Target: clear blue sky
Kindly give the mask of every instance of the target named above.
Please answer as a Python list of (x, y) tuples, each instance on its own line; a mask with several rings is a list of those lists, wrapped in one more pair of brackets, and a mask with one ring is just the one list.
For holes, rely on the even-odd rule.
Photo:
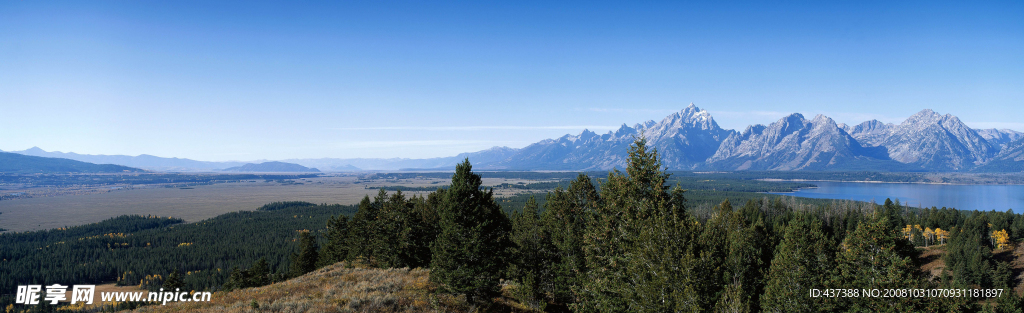
[(860, 1), (740, 2), (698, 4), (627, 1), (608, 3), (590, 1), (556, 4), (546, 1), (403, 2), (355, 1), (308, 2), (116, 1), (2, 1), (0, 11), (0, 149), (10, 151), (32, 147), (92, 154), (147, 154), (208, 160), (240, 160), (332, 157), (438, 157), (497, 146), (517, 147), (589, 128), (602, 133), (619, 125), (659, 119), (692, 103), (709, 110), (723, 127), (741, 130), (751, 123), (770, 123), (792, 112), (829, 115), (840, 122), (858, 123), (871, 118), (896, 123), (925, 108), (956, 115), (973, 127), (1024, 129), (1024, 2), (893, 3)]

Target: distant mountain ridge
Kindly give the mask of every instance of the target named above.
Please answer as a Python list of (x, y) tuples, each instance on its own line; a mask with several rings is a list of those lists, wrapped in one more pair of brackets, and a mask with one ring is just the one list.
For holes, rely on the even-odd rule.
[(535, 170), (604, 170), (616, 167), (623, 168), (627, 162), (626, 151), (636, 136), (643, 134), (652, 146), (657, 147), (663, 162), (668, 168), (687, 170), (697, 168), (709, 157), (715, 153), (721, 142), (736, 131), (721, 129), (708, 112), (692, 104), (681, 111), (668, 116), (659, 122), (649, 121), (630, 127), (624, 124), (618, 130), (600, 135), (585, 129), (580, 135), (566, 135), (560, 138), (543, 140), (520, 149), (506, 159), (495, 163), (481, 163), (482, 169)]
[(955, 171), (964, 170), (982, 164), (992, 158), (998, 151), (975, 131), (964, 124), (956, 117), (949, 114), (941, 115), (931, 110), (926, 109), (912, 116), (902, 123), (890, 129), (886, 138), (880, 145), (887, 148), (892, 159), (904, 163), (916, 165), (925, 170), (940, 171)]
[(0, 173), (16, 174), (65, 173), (113, 173), (136, 172), (144, 172), (143, 170), (119, 165), (109, 164), (96, 164), (60, 158), (51, 158), (25, 155), (16, 153), (0, 152)]
[(876, 149), (863, 146), (830, 118), (819, 114), (812, 120), (805, 119), (801, 114), (795, 113), (767, 126), (759, 125), (750, 126), (742, 133), (735, 134), (727, 139), (707, 162), (709, 168), (721, 170), (830, 170), (840, 168), (852, 168), (854, 164), (869, 164), (890, 160)]
[(188, 172), (201, 171), (214, 171), (230, 167), (240, 166), (246, 163), (242, 162), (210, 162), (179, 158), (165, 158), (144, 154), (137, 156), (115, 155), (95, 155), (79, 154), (71, 152), (66, 153), (57, 151), (48, 152), (38, 147), (33, 147), (29, 149), (21, 151), (12, 151), (10, 152), (26, 155), (43, 157), (69, 159), (84, 162), (99, 164), (115, 164), (157, 171), (184, 171)]
[(989, 142), (994, 147), (998, 147), (1001, 151), (1009, 144), (1024, 138), (1024, 133), (1019, 132), (1007, 129), (996, 129), (986, 129), (976, 130), (980, 136)]
[(313, 168), (309, 168), (298, 164), (274, 161), (266, 162), (256, 164), (252, 163), (248, 163), (241, 166), (224, 169), (224, 171), (231, 172), (288, 172), (311, 173), (321, 172), (319, 169)]
[(1004, 148), (990, 161), (974, 170), (982, 173), (983, 172), (1024, 172), (1024, 137), (1013, 142), (1006, 144)]
[[(720, 128), (710, 113), (692, 104), (658, 122), (652, 120), (600, 134), (587, 130), (577, 134), (542, 140), (522, 148), (499, 147), (447, 157), (423, 159), (393, 158), (389, 159), (357, 158), (286, 159), (281, 161), (304, 167), (336, 172), (409, 170), (450, 171), (458, 163), (468, 158), (478, 170), (553, 170), (560, 171), (605, 170), (625, 167), (628, 148), (636, 136), (646, 136), (649, 146), (658, 149), (664, 166), (672, 170), (709, 170), (920, 171), (1024, 171), (1024, 133), (1003, 129), (973, 130), (951, 114), (942, 115), (929, 109), (922, 110), (897, 125), (872, 120), (853, 126), (838, 124), (827, 116), (819, 115), (810, 120), (799, 114), (792, 114), (768, 125), (750, 125), (742, 132)], [(133, 164), (145, 169), (171, 171), (222, 171), (245, 166), (244, 162), (210, 162), (149, 156), (99, 156), (45, 151), (35, 148), (15, 153), (64, 157), (100, 163)]]

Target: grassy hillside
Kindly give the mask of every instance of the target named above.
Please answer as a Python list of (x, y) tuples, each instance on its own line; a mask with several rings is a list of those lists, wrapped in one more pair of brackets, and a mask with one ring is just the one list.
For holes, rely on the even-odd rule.
[(460, 299), (435, 295), (429, 281), (429, 269), (383, 269), (347, 268), (340, 262), (296, 278), (267, 286), (214, 293), (210, 302), (169, 303), (165, 306), (147, 306), (134, 311), (139, 312), (255, 312), (259, 311), (282, 312), (464, 312), (470, 308)]
[(30, 156), (13, 153), (0, 152), (0, 173), (13, 173), (22, 174), (45, 173), (111, 173), (134, 172), (144, 172), (144, 170), (124, 166), (109, 164), (96, 164), (66, 159)]

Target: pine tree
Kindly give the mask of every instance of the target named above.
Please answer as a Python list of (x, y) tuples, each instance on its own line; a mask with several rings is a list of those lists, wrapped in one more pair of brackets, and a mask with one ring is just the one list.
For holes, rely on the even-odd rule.
[(545, 205), (546, 209), (541, 217), (543, 226), (551, 237), (551, 241), (557, 254), (552, 269), (552, 297), (555, 302), (566, 304), (575, 303), (577, 299), (576, 294), (580, 287), (580, 278), (587, 270), (583, 250), (583, 238), (587, 225), (591, 222), (596, 211), (601, 205), (601, 199), (589, 176), (581, 173), (570, 184), (568, 189), (564, 190), (560, 187), (547, 194)]
[(580, 288), (580, 302), (573, 306), (577, 311), (599, 312), (641, 311), (645, 312), (672, 311), (691, 311), (699, 308), (700, 296), (694, 288), (697, 279), (693, 274), (692, 238), (694, 221), (686, 216), (681, 189), (670, 190), (666, 183), (669, 175), (663, 171), (656, 151), (647, 151), (646, 138), (640, 137), (629, 149), (630, 158), (625, 175), (617, 170), (609, 173), (607, 183), (602, 185), (601, 198), (603, 203), (596, 211), (595, 218), (587, 228), (584, 238), (584, 252), (588, 269)]
[(377, 232), (375, 223), (379, 212), (383, 204), (383, 200), (386, 196), (385, 192), (382, 188), (372, 202), (367, 195), (360, 201), (357, 212), (348, 223), (348, 255), (347, 259), (350, 261), (364, 261), (372, 255), (373, 247), (372, 243), (375, 233)]
[[(913, 248), (900, 234), (898, 229), (894, 227), (885, 214), (869, 222), (861, 223), (844, 241), (836, 258), (836, 266), (829, 285), (858, 289), (885, 289), (918, 288), (921, 284), (918, 267), (914, 262)], [(916, 311), (919, 298), (897, 298), (893, 301), (881, 301), (868, 297), (838, 299), (837, 307), (846, 307), (853, 311), (898, 312)]]
[(887, 198), (882, 207), (879, 208), (879, 212), (876, 213), (877, 217), (882, 218), (883, 216), (886, 223), (886, 228), (892, 231), (897, 231), (906, 225), (901, 214), (902, 207), (899, 203), (899, 199), (895, 202)]
[(1017, 296), (1013, 289), (1005, 289), (1002, 295), (997, 299), (995, 308), (992, 311), (996, 313), (1024, 313), (1024, 296)]
[(411, 201), (413, 209), (408, 219), (409, 225), (405, 237), (406, 245), (403, 251), (403, 258), (407, 266), (412, 267), (422, 267), (429, 266), (431, 262), (431, 244), (439, 234), (437, 209), (439, 201), (439, 197), (436, 192), (431, 194), (425, 199), (422, 197), (414, 197)]
[(263, 286), (271, 283), (270, 270), (265, 258), (261, 258), (254, 262), (248, 270), (240, 270), (237, 266), (233, 267), (227, 282), (222, 286), (222, 290), (229, 291), (236, 289)]
[(408, 233), (412, 217), (412, 203), (407, 202), (403, 194), (399, 191), (389, 197), (383, 189), (378, 197), (387, 200), (381, 200), (382, 205), (372, 225), (374, 230), (370, 242), (370, 264), (384, 268), (408, 267), (405, 250), (409, 243)]
[(948, 240), (947, 252), (943, 257), (947, 268), (953, 271), (953, 281), (965, 285), (977, 285), (983, 288), (991, 288), (991, 271), (992, 245), (988, 237), (990, 232), (986, 220), (981, 216), (975, 214), (966, 220), (963, 226), (951, 232), (952, 238)]
[(293, 277), (297, 277), (310, 272), (316, 269), (316, 265), (319, 257), (318, 251), (318, 247), (315, 236), (312, 235), (308, 232), (301, 232), (300, 239), (300, 253), (292, 255), (291, 273), (289, 274)]
[(760, 312), (760, 306), (759, 298), (763, 291), (764, 285), (765, 263), (770, 249), (766, 246), (767, 238), (763, 220), (759, 219), (747, 227), (742, 227), (744, 219), (741, 214), (735, 213), (733, 215), (739, 227), (732, 229), (727, 236), (728, 246), (728, 251), (726, 259), (725, 278), (726, 288), (731, 291), (731, 297), (716, 304), (720, 311), (733, 312)]
[(231, 270), (227, 281), (222, 285), (221, 290), (226, 291), (230, 291), (241, 288), (244, 288), (244, 281), (248, 280), (247, 273), (236, 266), (233, 266)]
[(546, 305), (544, 295), (551, 293), (553, 285), (551, 278), (551, 264), (556, 263), (554, 249), (550, 240), (550, 236), (540, 223), (535, 199), (531, 197), (521, 211), (515, 212), (511, 215), (512, 230), (510, 238), (512, 243), (510, 256), (512, 261), (508, 269), (508, 277), (516, 282), (516, 299), (535, 310), (543, 311)]
[(178, 270), (175, 270), (169, 274), (167, 279), (164, 282), (162, 288), (166, 291), (174, 291), (177, 289), (184, 288), (184, 284), (181, 278)]
[(249, 285), (252, 287), (264, 286), (270, 283), (270, 270), (267, 262), (265, 257), (261, 257), (260, 259), (253, 263), (249, 270), (249, 278), (250, 276)]
[(776, 251), (776, 256), (771, 262), (764, 295), (761, 299), (761, 307), (764, 312), (817, 312), (824, 311), (823, 298), (810, 298), (807, 293), (811, 289), (817, 289), (824, 288), (829, 277), (835, 254), (834, 242), (822, 231), (820, 223), (815, 219), (812, 223), (802, 219), (798, 219), (785, 228), (783, 239)]
[(480, 176), (473, 173), (468, 159), (456, 166), (449, 189), (445, 191), (438, 210), (440, 232), (432, 246), (431, 272), (430, 280), (438, 284), (442, 291), (457, 294), (465, 294), (471, 303), (485, 304), (498, 293), (498, 284), (508, 261), (507, 253), (509, 245), (510, 224), (507, 217), (494, 200), (492, 190), (484, 191), (480, 189), (482, 182)]
[(992, 286), (995, 288), (1001, 288), (1013, 291), (1015, 284), (1012, 265), (1008, 262), (997, 262), (997, 265), (993, 271), (991, 276), (992, 278)]
[(348, 255), (349, 249), (348, 234), (349, 236), (349, 217), (342, 215), (329, 217), (327, 224), (327, 241), (320, 254), (318, 267), (321, 267), (344, 261)]

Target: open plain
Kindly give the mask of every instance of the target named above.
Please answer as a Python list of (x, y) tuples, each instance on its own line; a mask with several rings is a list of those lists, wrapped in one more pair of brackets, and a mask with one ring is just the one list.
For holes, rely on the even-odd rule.
[[(138, 186), (106, 192), (79, 194), (64, 194), (49, 196), (13, 199), (0, 201), (0, 228), (10, 231), (31, 231), (87, 224), (122, 215), (131, 214), (179, 217), (190, 223), (230, 212), (245, 210), (254, 210), (267, 203), (279, 201), (305, 201), (314, 203), (341, 204), (357, 204), (366, 194), (373, 198), (378, 192), (376, 187), (389, 186), (418, 187), (439, 187), (447, 184), (449, 180), (433, 178), (383, 179), (364, 179), (357, 176), (341, 175), (273, 181), (232, 182), (183, 187), (169, 186)], [(539, 182), (532, 180), (493, 178), (484, 178), (484, 185), (492, 186), (504, 183)], [(499, 197), (513, 195), (523, 191), (516, 189), (499, 189), (494, 192)], [(407, 196), (424, 195), (429, 191), (403, 191)]]

